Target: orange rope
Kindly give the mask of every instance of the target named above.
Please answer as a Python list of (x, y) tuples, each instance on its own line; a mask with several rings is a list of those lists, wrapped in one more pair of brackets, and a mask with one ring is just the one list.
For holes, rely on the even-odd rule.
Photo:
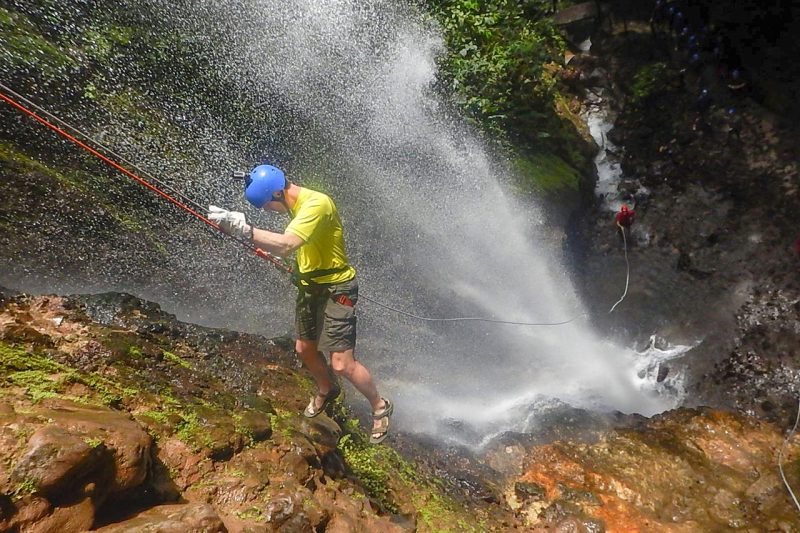
[[(15, 108), (74, 143), (118, 171), (129, 177), (190, 214), (209, 226), (222, 232), (221, 227), (193, 209), (132, 172), (64, 130), (53, 124), (0, 91), (0, 98)], [(252, 251), (258, 256), (268, 260), (277, 267), (286, 272), (291, 273), (292, 269), (267, 252), (238, 239), (233, 239), (240, 244)]]

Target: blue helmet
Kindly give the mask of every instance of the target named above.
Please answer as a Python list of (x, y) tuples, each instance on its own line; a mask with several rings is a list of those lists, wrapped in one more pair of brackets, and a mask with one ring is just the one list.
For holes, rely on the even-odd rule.
[(272, 199), (273, 193), (281, 191), (285, 188), (286, 182), (284, 172), (276, 167), (269, 165), (259, 165), (252, 170), (249, 176), (245, 178), (245, 197), (255, 208), (261, 208)]

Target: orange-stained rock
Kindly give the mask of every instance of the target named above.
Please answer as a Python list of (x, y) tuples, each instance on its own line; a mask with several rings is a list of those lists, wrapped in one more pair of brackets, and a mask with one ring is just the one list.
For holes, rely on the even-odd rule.
[(212, 506), (200, 503), (190, 503), (188, 504), (162, 505), (147, 510), (118, 524), (113, 524), (94, 530), (103, 533), (224, 533), (228, 531)]
[(32, 484), (36, 491), (48, 497), (51, 501), (55, 498), (64, 498), (66, 494), (81, 489), (97, 475), (103, 475), (99, 471), (105, 466), (103, 462), (104, 456), (103, 450), (91, 446), (81, 437), (55, 424), (45, 426), (36, 431), (28, 441), (25, 453), (19, 457), (11, 474), (11, 482), (19, 484), (27, 483)]
[[(720, 531), (744, 528), (755, 531), (800, 531), (800, 521), (775, 472), (782, 435), (774, 426), (745, 416), (709, 410), (681, 409), (655, 417), (640, 428), (612, 431), (593, 444), (563, 442), (531, 447), (526, 458), (527, 470), (510, 484), (507, 495), (531, 528), (574, 531), (591, 526), (592, 520), (613, 532), (679, 532)], [(520, 498), (520, 482), (543, 488), (545, 498)], [(785, 465), (796, 465), (800, 454), (800, 438), (795, 437), (787, 449)], [(800, 474), (795, 467), (789, 467), (786, 474), (795, 486), (800, 482)]]
[(151, 458), (150, 451), (152, 444), (152, 439), (137, 422), (132, 419), (129, 414), (102, 407), (79, 405), (67, 400), (45, 400), (42, 411), (37, 411), (38, 415), (53, 420), (53, 424), (82, 439), (106, 450), (112, 456), (114, 473), (112, 484), (109, 490), (113, 493), (126, 491), (137, 486), (143, 482), (147, 474)]
[(96, 510), (96, 506), (90, 494), (85, 494), (77, 501), (69, 505), (54, 507), (50, 514), (38, 520), (29, 528), (24, 529), (25, 533), (79, 532), (88, 531), (94, 522)]
[(15, 414), (5, 408), (0, 419), (0, 466), (0, 487), (3, 493), (22, 496), (33, 491), (32, 496), (19, 498), (14, 505), (15, 510), (6, 521), (9, 527), (18, 527), (25, 531), (49, 531), (70, 532), (84, 531), (93, 525), (97, 511), (105, 502), (141, 485), (147, 477), (151, 459), (151, 438), (128, 414), (103, 407), (83, 405), (65, 399), (49, 399)]

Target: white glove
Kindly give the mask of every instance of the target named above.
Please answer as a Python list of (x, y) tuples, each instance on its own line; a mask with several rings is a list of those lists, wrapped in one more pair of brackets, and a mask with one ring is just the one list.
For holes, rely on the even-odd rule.
[(210, 204), (208, 214), (208, 219), (219, 225), (220, 229), (227, 234), (239, 238), (244, 238), (252, 241), (253, 234), (253, 230), (252, 226), (248, 225), (246, 221), (245, 214), (241, 212), (231, 211), (226, 210)]

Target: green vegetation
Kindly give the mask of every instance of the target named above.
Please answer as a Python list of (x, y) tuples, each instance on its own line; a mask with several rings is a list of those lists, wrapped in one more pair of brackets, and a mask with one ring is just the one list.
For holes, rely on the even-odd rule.
[(37, 484), (35, 480), (31, 478), (27, 478), (14, 488), (11, 493), (12, 498), (16, 500), (20, 499), (26, 496), (35, 492), (37, 488)]
[(264, 521), (263, 510), (258, 507), (253, 506), (241, 511), (236, 512), (237, 517), (243, 520), (247, 520)]
[[(418, 520), (425, 525), (428, 530), (440, 532), (449, 531), (458, 531), (473, 532), (482, 531), (479, 525), (471, 525), (464, 519), (465, 511), (462, 506), (443, 494), (437, 479), (432, 481), (419, 473), (417, 466), (406, 460), (393, 449), (387, 446), (369, 444), (368, 435), (359, 428), (358, 420), (351, 418), (342, 418), (346, 408), (335, 416), (346, 433), (339, 441), (338, 447), (348, 467), (370, 497), (377, 501), (389, 512), (399, 512), (403, 504), (409, 504), (417, 513)], [(410, 501), (399, 501), (397, 497), (410, 498)]]
[(85, 52), (91, 57), (101, 63), (107, 63), (112, 57), (118, 48), (130, 45), (135, 32), (134, 28), (117, 26), (105, 27), (94, 26), (87, 29), (83, 34), (84, 48)]
[(295, 414), (289, 411), (278, 408), (276, 408), (274, 413), (270, 413), (268, 414), (273, 431), (277, 431), (286, 439), (290, 439), (293, 429), (291, 421), (295, 418)]
[[(125, 399), (139, 394), (138, 390), (120, 385), (98, 375), (79, 372), (39, 354), (11, 346), (0, 342), (0, 382), (5, 381), (12, 385), (23, 388), (32, 401), (38, 402), (46, 398), (60, 397), (83, 403), (95, 403), (111, 406), (117, 406)], [(83, 384), (91, 390), (91, 396), (75, 396), (65, 394), (66, 387), (75, 383)]]
[(171, 412), (164, 410), (148, 410), (138, 414), (136, 418), (148, 418), (160, 424), (165, 425), (169, 423)]
[(5, 343), (0, 341), (0, 376), (6, 375), (10, 372), (28, 370), (39, 370), (52, 373), (60, 370), (64, 370), (67, 368), (55, 362), (48, 358)]
[(196, 449), (203, 447), (211, 447), (213, 443), (201, 424), (197, 413), (191, 410), (186, 409), (178, 413), (181, 419), (176, 428), (176, 436), (182, 441), (192, 446)]
[(644, 104), (652, 97), (664, 91), (667, 86), (666, 80), (670, 79), (668, 68), (662, 61), (643, 66), (635, 75), (631, 88), (632, 93), (631, 98), (631, 103), (635, 105)]
[(85, 438), (84, 441), (89, 447), (93, 448), (97, 448), (102, 445), (103, 445), (103, 443), (102, 439), (98, 438)]
[(192, 369), (191, 364), (186, 361), (179, 356), (173, 353), (168, 351), (164, 351), (162, 355), (163, 355), (164, 359), (165, 360), (186, 369)]
[(461, 97), (462, 106), (474, 117), (490, 128), (497, 125), (512, 126), (514, 118), (528, 110), (540, 111), (551, 104), (556, 88), (558, 67), (564, 52), (564, 41), (549, 17), (544, 14), (550, 1), (522, 2), (514, 0), (492, 0), (481, 2), (474, 0), (441, 0), (431, 2), (445, 35), (448, 51), (442, 63), (453, 87)]
[(378, 500), (385, 508), (392, 512), (398, 512), (397, 505), (391, 497), (388, 484), (390, 473), (387, 469), (385, 451), (390, 448), (365, 445), (360, 439), (354, 438), (353, 434), (347, 434), (340, 439), (338, 446), (348, 466), (371, 496)]
[(455, 94), (457, 102), (475, 122), (491, 136), (516, 164), (514, 169), (518, 172), (516, 184), (523, 192), (532, 189), (549, 198), (561, 200), (563, 194), (573, 195), (577, 192), (582, 170), (590, 167), (591, 157), (582, 133), (585, 127), (570, 109), (569, 100), (560, 81), (564, 68), (565, 41), (553, 23), (550, 11), (553, 3), (548, 0), (491, 0), (484, 2), (473, 0), (429, 0), (433, 12), (444, 33), (447, 49), (440, 62), (445, 84)]
[(251, 428), (246, 425), (243, 420), (243, 415), (239, 412), (234, 412), (230, 413), (234, 423), (235, 432), (241, 435), (246, 439), (251, 442), (255, 442), (255, 437)]
[(24, 388), (33, 401), (37, 403), (46, 398), (51, 398), (59, 396), (63, 384), (57, 377), (52, 375), (47, 372), (39, 370), (26, 370), (7, 374), (6, 379), (16, 386)]
[(528, 188), (542, 192), (561, 192), (565, 190), (577, 191), (580, 184), (580, 176), (576, 169), (570, 166), (562, 159), (549, 152), (538, 152), (526, 157), (519, 157), (516, 161), (517, 171)]
[(65, 77), (69, 68), (76, 64), (75, 60), (58, 46), (45, 38), (28, 17), (21, 13), (0, 7), (0, 58), (14, 66), (21, 69), (36, 68), (46, 78)]
[(78, 189), (85, 190), (81, 183), (70, 178), (68, 174), (63, 173), (49, 167), (19, 151), (12, 145), (6, 142), (0, 142), (0, 161), (8, 163), (12, 163), (19, 167), (23, 172), (36, 172), (47, 176), (61, 185)]

